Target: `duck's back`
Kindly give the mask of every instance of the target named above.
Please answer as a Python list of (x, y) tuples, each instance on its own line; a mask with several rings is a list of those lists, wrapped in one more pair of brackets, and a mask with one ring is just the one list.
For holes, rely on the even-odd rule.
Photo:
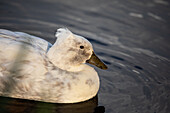
[[(19, 63), (26, 64), (32, 62), (32, 63), (36, 62), (35, 63), (39, 62), (39, 60), (46, 60), (46, 53), (48, 50), (52, 45), (48, 42), (38, 37), (33, 36), (25, 33), (19, 32), (13, 32), (8, 30), (0, 29), (0, 65), (2, 68), (2, 64), (9, 63), (7, 64), (14, 63)], [(22, 61), (24, 62), (21, 62)]]
[(25, 33), (19, 32), (10, 32), (12, 31), (4, 30), (0, 29), (0, 95), (7, 95), (7, 96), (11, 94), (15, 95), (15, 93), (17, 94), (26, 93), (24, 94), (28, 93), (26, 92), (35, 93), (27, 90), (31, 89), (30, 87), (34, 87), (34, 83), (31, 82), (34, 80), (41, 81), (41, 79), (44, 79), (42, 75), (47, 72), (46, 65), (48, 59), (46, 57), (46, 52), (50, 43), (44, 40), (34, 36), (29, 35)]
[(1, 40), (6, 39), (12, 40), (23, 43), (26, 43), (35, 47), (40, 48), (45, 51), (47, 52), (48, 50), (52, 45), (52, 44), (43, 39), (40, 38), (32, 35), (26, 34), (28, 33), (18, 32), (13, 32), (8, 30), (2, 29), (0, 29), (0, 38)]

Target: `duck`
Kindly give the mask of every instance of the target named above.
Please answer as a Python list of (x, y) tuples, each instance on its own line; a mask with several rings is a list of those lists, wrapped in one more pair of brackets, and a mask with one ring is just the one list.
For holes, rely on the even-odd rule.
[(30, 100), (46, 102), (55, 103), (73, 103), (82, 102), (90, 99), (96, 96), (99, 90), (100, 82), (98, 74), (92, 65), (104, 70), (108, 68), (97, 56), (94, 51), (92, 45), (85, 37), (72, 33), (69, 29), (65, 28), (59, 28), (56, 32), (55, 37), (57, 38), (54, 44), (52, 44), (45, 40), (39, 37), (35, 36), (22, 32), (12, 31), (4, 29), (0, 29), (0, 96)]

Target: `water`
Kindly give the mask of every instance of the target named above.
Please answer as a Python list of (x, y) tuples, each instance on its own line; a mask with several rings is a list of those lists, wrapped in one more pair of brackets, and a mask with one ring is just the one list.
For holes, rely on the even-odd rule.
[(85, 36), (93, 45), (95, 51), (100, 58), (108, 65), (109, 69), (105, 71), (96, 68), (99, 74), (101, 83), (100, 90), (97, 98), (91, 100), (83, 103), (62, 105), (16, 99), (0, 97), (0, 102), (1, 112), (21, 113), (24, 112), (35, 113), (39, 112), (44, 113), (65, 113), (69, 112), (80, 113), (96, 113), (98, 112), (113, 113), (169, 113), (170, 111), (170, 58), (169, 47), (170, 41), (169, 37), (170, 35), (170, 10), (169, 8), (170, 2), (163, 0), (144, 0), (140, 1), (130, 0), (95, 0), (91, 1), (69, 0), (35, 0), (0, 0), (0, 28), (24, 32), (41, 37), (52, 43), (56, 41), (54, 34), (57, 28), (62, 27), (68, 27), (72, 32)]

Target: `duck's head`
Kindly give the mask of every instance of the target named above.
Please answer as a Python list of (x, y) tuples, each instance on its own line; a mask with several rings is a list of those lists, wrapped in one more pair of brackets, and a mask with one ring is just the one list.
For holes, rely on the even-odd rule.
[(95, 54), (92, 45), (88, 40), (81, 36), (74, 34), (69, 30), (65, 28), (61, 28), (59, 29), (58, 29), (55, 36), (57, 37), (56, 43), (53, 46), (49, 51), (48, 54), (49, 57), (55, 65), (63, 69), (69, 70), (72, 66), (78, 66), (84, 63), (89, 63), (98, 67), (102, 69), (107, 69), (107, 67)]

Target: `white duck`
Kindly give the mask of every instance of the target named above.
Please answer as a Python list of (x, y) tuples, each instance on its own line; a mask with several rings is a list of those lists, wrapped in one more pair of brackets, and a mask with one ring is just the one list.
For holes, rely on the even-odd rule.
[(99, 87), (99, 78), (97, 72), (91, 67), (84, 63), (90, 63), (102, 69), (107, 69), (106, 65), (100, 61), (98, 57), (94, 54), (92, 46), (90, 42), (81, 36), (73, 34), (72, 32), (64, 28), (58, 29), (56, 34), (57, 40), (53, 45), (46, 41), (42, 39), (25, 33), (19, 32), (14, 32), (2, 29), (0, 29), (0, 95), (2, 96), (18, 98), (34, 100), (56, 103), (70, 103), (81, 102), (89, 99), (93, 97), (97, 94)]

